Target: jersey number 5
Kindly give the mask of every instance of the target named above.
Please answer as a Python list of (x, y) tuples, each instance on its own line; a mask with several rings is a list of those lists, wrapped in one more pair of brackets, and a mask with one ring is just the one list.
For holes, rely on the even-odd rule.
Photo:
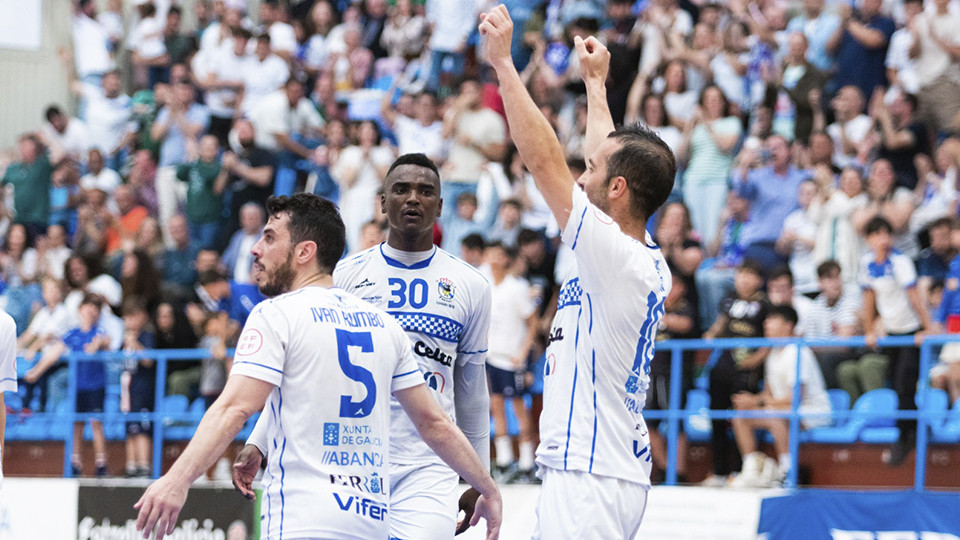
[(410, 306), (415, 309), (421, 309), (427, 305), (428, 285), (424, 279), (418, 278), (412, 280), (408, 285), (406, 281), (398, 278), (389, 278), (388, 283), (391, 288), (391, 297), (387, 307), (390, 309), (395, 309), (403, 307), (409, 302)]
[(337, 328), (336, 333), (338, 352), (338, 359), (339, 367), (347, 378), (364, 385), (367, 394), (361, 401), (353, 401), (353, 396), (347, 395), (341, 395), (340, 404), (340, 418), (361, 418), (370, 415), (376, 403), (376, 384), (372, 373), (364, 367), (351, 363), (349, 347), (359, 347), (361, 352), (370, 353), (374, 350), (371, 332), (352, 332)]

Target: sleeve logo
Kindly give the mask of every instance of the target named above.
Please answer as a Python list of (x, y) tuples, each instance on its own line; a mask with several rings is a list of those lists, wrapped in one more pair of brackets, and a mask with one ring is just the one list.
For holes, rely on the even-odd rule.
[(236, 350), (236, 356), (249, 356), (259, 352), (263, 344), (263, 336), (257, 329), (249, 328), (243, 332), (237, 343)]

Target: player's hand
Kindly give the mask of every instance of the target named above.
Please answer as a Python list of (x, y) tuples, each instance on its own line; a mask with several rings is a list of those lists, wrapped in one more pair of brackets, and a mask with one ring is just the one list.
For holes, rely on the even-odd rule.
[(255, 496), (252, 486), (255, 477), (261, 465), (263, 457), (259, 449), (255, 445), (247, 444), (236, 457), (231, 471), (232, 481), (236, 490), (249, 500), (253, 500)]
[(495, 491), (492, 496), (482, 495), (478, 498), (472, 519), (470, 521), (470, 526), (476, 525), (479, 521), (481, 517), (485, 519), (487, 526), (486, 540), (498, 540), (500, 528), (502, 521), (502, 501), (499, 491)]
[(589, 37), (585, 40), (576, 35), (574, 42), (578, 55), (582, 80), (587, 84), (594, 83), (604, 84), (607, 78), (610, 58), (610, 54), (606, 47), (598, 40), (594, 37)]
[(464, 518), (458, 522), (455, 535), (459, 535), (471, 527), (471, 523), (480, 494), (475, 488), (471, 487), (462, 494), (459, 500), (459, 510), (464, 512)]
[(513, 65), (510, 53), (512, 39), (513, 23), (505, 6), (501, 4), (486, 13), (481, 15), (480, 34), (486, 37), (486, 59), (495, 68), (499, 65)]
[(136, 529), (143, 532), (143, 538), (149, 538), (156, 529), (156, 540), (161, 540), (166, 535), (172, 534), (176, 525), (178, 515), (186, 500), (189, 485), (170, 478), (169, 475), (165, 475), (148, 487), (145, 493), (133, 507), (139, 511), (136, 525)]

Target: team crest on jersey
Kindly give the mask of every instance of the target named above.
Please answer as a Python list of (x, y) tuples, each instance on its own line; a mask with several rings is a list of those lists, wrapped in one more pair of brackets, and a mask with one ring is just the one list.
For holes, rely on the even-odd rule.
[(447, 278), (440, 278), (437, 285), (438, 295), (438, 303), (448, 307), (454, 307), (452, 303), (455, 296), (456, 286), (453, 281)]
[(439, 392), (443, 393), (445, 385), (445, 380), (441, 372), (429, 372), (424, 374), (424, 378), (426, 383), (430, 388)]

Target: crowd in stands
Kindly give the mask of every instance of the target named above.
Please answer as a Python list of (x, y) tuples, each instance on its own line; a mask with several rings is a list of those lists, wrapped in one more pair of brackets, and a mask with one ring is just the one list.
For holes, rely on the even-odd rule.
[[(41, 359), (27, 374), (24, 408), (50, 408), (66, 384), (55, 360), (62, 351), (202, 347), (212, 350), (209, 360), (171, 368), (168, 391), (213, 400), (223, 385), (235, 332), (261, 297), (252, 281), (250, 250), (265, 222), (263, 203), (268, 196), (306, 190), (338, 202), (347, 228), (348, 253), (382, 243), (386, 228), (378, 193), (390, 163), (403, 153), (422, 152), (439, 164), (446, 207), (435, 231), (436, 244), (486, 270), (509, 297), (501, 300), (518, 328), (506, 339), (522, 351), (497, 357), (504, 367), (527, 365), (539, 373), (559, 290), (573, 260), (560, 242), (558, 228), (509, 137), (493, 72), (484, 65), (476, 22), (492, 2), (476, 0), (265, 0), (251, 13), (240, 0), (199, 0), (191, 4), (196, 26), (186, 29), (176, 0), (137, 0), (133, 15), (113, 0), (100, 12), (92, 0), (77, 0), (73, 20), (73, 46), (60, 55), (75, 104), (54, 104), (37, 113), (38, 127), (4, 155), (2, 183), (14, 188), (0, 209), (2, 301), (18, 323), (24, 355)], [(666, 257), (674, 277), (657, 338), (867, 335), (868, 348), (802, 351), (803, 403), (821, 412), (825, 388), (844, 388), (853, 398), (882, 385), (896, 389), (902, 409), (915, 407), (918, 348), (875, 349), (879, 336), (960, 332), (960, 225), (957, 202), (960, 130), (960, 2), (954, 0), (860, 0), (856, 3), (819, 0), (507, 0), (515, 25), (513, 55), (531, 95), (558, 133), (575, 176), (591, 166), (582, 150), (588, 112), (572, 38), (597, 35), (611, 52), (608, 100), (615, 122), (639, 122), (657, 131), (678, 157), (679, 171), (671, 198), (650, 222), (649, 233)], [(709, 371), (711, 409), (789, 408), (797, 350), (739, 348), (723, 352)], [(714, 421), (714, 483), (724, 483), (743, 464), (742, 477), (754, 482), (764, 467), (751, 431), (761, 423), (775, 434), (779, 477), (785, 470), (783, 424), (734, 421), (735, 440), (726, 437), (729, 421)], [(123, 411), (152, 406), (151, 362), (131, 360), (124, 368)], [(960, 398), (960, 353), (947, 345), (930, 381)], [(139, 475), (148, 465), (148, 426), (131, 423), (127, 472)], [(669, 352), (653, 360), (648, 408), (665, 408)], [(513, 458), (501, 410), (506, 395), (495, 399), (497, 464), (505, 470)], [(93, 367), (80, 386), (88, 410), (103, 408), (104, 374)], [(536, 415), (521, 411), (521, 467), (529, 470)], [(903, 421), (890, 463), (901, 463), (914, 442), (916, 422)], [(684, 390), (698, 369), (692, 356), (684, 360)], [(97, 463), (104, 465), (100, 430)], [(653, 452), (661, 469), (664, 451)]]

